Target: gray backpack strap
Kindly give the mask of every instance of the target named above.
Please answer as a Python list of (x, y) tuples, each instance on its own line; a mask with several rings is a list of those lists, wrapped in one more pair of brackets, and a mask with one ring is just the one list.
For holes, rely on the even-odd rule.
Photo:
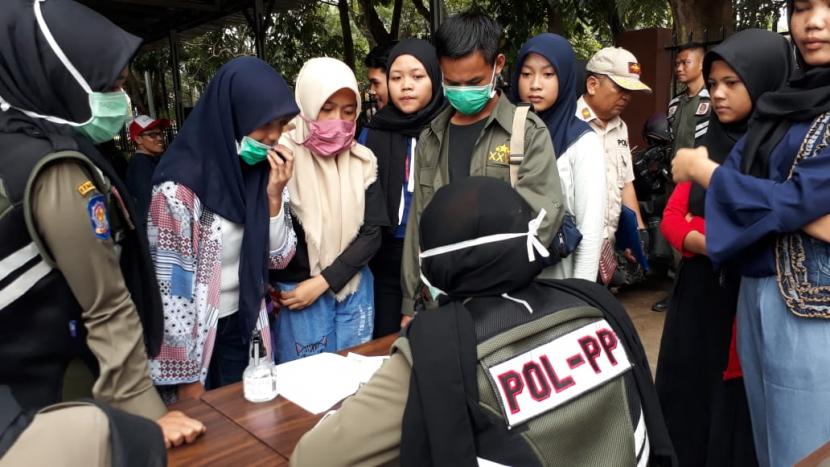
[(515, 187), (518, 181), (518, 172), (524, 156), (525, 136), (525, 124), (530, 107), (530, 104), (525, 103), (521, 103), (516, 106), (513, 121), (510, 142), (510, 158), (509, 165), (511, 186)]

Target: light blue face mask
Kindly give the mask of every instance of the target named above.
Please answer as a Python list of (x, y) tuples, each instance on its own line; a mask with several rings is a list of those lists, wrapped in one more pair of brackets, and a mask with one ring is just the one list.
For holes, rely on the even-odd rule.
[(10, 108), (14, 108), (27, 116), (73, 127), (75, 131), (85, 136), (95, 144), (99, 144), (110, 140), (121, 131), (132, 116), (130, 97), (122, 90), (113, 92), (95, 92), (68, 59), (51, 33), (43, 17), (39, 1), (34, 1), (34, 14), (41, 31), (55, 54), (77, 82), (89, 96), (90, 110), (91, 117), (86, 121), (81, 123), (68, 121), (58, 117), (43, 115), (27, 110), (12, 106), (0, 96), (0, 110), (6, 111)]

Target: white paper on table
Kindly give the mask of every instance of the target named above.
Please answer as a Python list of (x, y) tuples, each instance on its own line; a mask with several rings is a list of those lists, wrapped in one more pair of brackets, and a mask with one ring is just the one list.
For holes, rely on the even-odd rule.
[(347, 359), (354, 364), (355, 369), (359, 374), (359, 379), (361, 383), (367, 383), (372, 376), (379, 370), (382, 365), (389, 357), (387, 356), (377, 356), (371, 357), (349, 352), (347, 355)]
[(326, 411), (345, 398), (355, 393), (362, 383), (366, 382), (382, 364), (384, 358), (368, 357), (355, 354), (350, 358), (331, 353), (323, 353), (275, 366), (278, 393), (310, 413), (318, 414)]
[(509, 467), (502, 464), (497, 463), (489, 460), (478, 457), (477, 456), (478, 466), (481, 467)]

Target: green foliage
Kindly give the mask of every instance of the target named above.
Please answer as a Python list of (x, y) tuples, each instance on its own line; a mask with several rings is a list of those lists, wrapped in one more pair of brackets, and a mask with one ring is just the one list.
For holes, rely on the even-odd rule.
[(758, 28), (775, 30), (782, 10), (786, 3), (786, 0), (733, 0), (733, 10), (735, 18), (735, 30), (740, 30), (750, 28)]

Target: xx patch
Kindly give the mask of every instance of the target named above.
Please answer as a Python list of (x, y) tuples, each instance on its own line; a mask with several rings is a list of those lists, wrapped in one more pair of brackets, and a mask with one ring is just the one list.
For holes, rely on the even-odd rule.
[(87, 204), (87, 210), (91, 222), (93, 233), (98, 239), (109, 239), (111, 235), (111, 231), (107, 212), (105, 199), (103, 195), (99, 194), (92, 197)]
[(503, 144), (497, 147), (496, 147), (494, 151), (490, 152), (488, 159), (490, 161), (495, 162), (506, 165), (510, 163), (510, 151), (507, 145)]
[(513, 427), (530, 419), (547, 412), (615, 378), (626, 371), (632, 366), (616, 334), (604, 319), (582, 327), (556, 339), (487, 369), (498, 394), (509, 427)]

